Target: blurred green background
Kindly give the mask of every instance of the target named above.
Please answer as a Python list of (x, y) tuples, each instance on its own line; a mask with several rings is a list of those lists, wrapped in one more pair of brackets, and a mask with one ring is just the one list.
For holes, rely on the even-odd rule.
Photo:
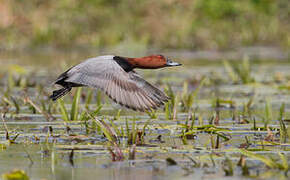
[(289, 0), (283, 0), (121, 0), (88, 0), (84, 1), (78, 0), (1, 0), (0, 5), (0, 48), (6, 50), (30, 49), (42, 47), (51, 47), (56, 49), (83, 48), (98, 49), (123, 47), (127, 48), (136, 47), (158, 49), (216, 50), (220, 50), (251, 46), (272, 46), (287, 50), (290, 46)]

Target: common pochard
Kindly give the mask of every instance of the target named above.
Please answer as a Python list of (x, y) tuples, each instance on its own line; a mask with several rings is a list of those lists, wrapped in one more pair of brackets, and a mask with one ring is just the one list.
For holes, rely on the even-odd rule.
[(155, 69), (174, 66), (180, 66), (181, 64), (172, 61), (162, 55), (154, 55), (138, 58), (132, 58), (110, 55), (100, 56), (88, 59), (77, 65), (72, 67), (60, 75), (54, 83), (62, 86), (62, 88), (54, 91), (50, 98), (54, 101), (70, 92), (73, 87), (87, 86), (100, 89), (106, 93), (109, 97), (117, 103), (131, 109), (139, 111), (150, 111), (151, 109), (155, 109), (167, 102), (169, 98), (160, 90), (146, 81), (138, 74), (134, 70), (135, 68), (146, 69)]

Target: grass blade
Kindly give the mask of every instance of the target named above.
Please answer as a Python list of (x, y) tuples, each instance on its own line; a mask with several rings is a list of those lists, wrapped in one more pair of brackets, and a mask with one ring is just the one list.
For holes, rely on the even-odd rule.
[(233, 68), (228, 61), (225, 60), (223, 61), (224, 67), (226, 70), (233, 83), (237, 83), (239, 81), (239, 77), (238, 76), (235, 72)]
[(259, 160), (260, 161), (267, 165), (268, 167), (274, 169), (279, 167), (279, 166), (275, 161), (271, 159), (258, 154), (256, 154), (252, 152), (248, 151), (244, 149), (238, 149), (238, 151), (244, 155), (253, 159)]
[(92, 89), (88, 89), (87, 93), (87, 97), (85, 103), (85, 108), (88, 109), (89, 109), (89, 106), (91, 102), (93, 95), (93, 90)]
[(79, 89), (78, 87), (75, 95), (73, 101), (71, 109), (70, 120), (78, 120), (78, 111), (79, 103), (81, 95), (81, 87), (79, 87)]
[(68, 113), (64, 104), (64, 101), (62, 99), (58, 99), (57, 101), (60, 109), (63, 120), (67, 122), (69, 121), (69, 118)]
[(280, 128), (281, 139), (281, 143), (286, 143), (287, 137), (287, 129), (285, 124), (283, 120), (283, 118), (285, 111), (285, 103), (283, 103), (280, 108), (280, 112), (278, 120), (279, 120)]
[(283, 154), (279, 152), (278, 153), (279, 157), (280, 156), (282, 162), (281, 167), (282, 165), (282, 169), (285, 169), (283, 170), (288, 171), (289, 167), (288, 161), (287, 157)]

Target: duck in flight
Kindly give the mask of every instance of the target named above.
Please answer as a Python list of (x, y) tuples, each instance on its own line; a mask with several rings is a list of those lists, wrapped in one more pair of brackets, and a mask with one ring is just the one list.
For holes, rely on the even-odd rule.
[(174, 66), (180, 66), (181, 64), (172, 61), (162, 55), (154, 55), (138, 58), (132, 58), (110, 55), (101, 56), (90, 58), (79, 64), (72, 67), (60, 75), (54, 83), (62, 86), (62, 88), (54, 91), (50, 98), (54, 101), (69, 93), (73, 87), (87, 86), (99, 89), (103, 91), (113, 100), (117, 103), (130, 109), (143, 112), (146, 111), (151, 111), (151, 109), (157, 109), (170, 99), (160, 90), (146, 81), (138, 74), (134, 70), (135, 68), (146, 69), (155, 69)]

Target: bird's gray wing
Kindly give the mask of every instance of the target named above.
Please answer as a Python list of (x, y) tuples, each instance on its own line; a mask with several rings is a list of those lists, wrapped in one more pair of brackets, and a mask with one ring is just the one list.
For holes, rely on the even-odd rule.
[(65, 81), (67, 82), (71, 82), (88, 86), (101, 89), (112, 99), (119, 104), (127, 107), (134, 110), (145, 111), (150, 111), (151, 109), (155, 109), (162, 105), (167, 101), (168, 101), (168, 97), (161, 91), (146, 81), (139, 75), (135, 71), (126, 72), (112, 59), (109, 58), (105, 60), (103, 59), (96, 59), (88, 60), (74, 67), (66, 73), (68, 77)]

